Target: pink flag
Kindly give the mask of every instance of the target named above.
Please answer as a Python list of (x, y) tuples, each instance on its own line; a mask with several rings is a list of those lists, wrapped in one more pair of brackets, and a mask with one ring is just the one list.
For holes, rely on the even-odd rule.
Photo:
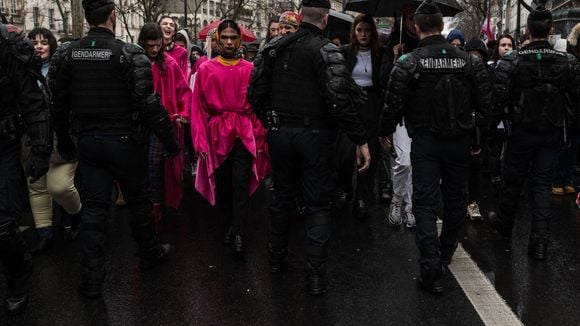
[(489, 40), (493, 40), (495, 39), (495, 35), (493, 26), (491, 24), (491, 19), (489, 15), (488, 15), (484, 21), (482, 25), (482, 34), (484, 34), (489, 42)]

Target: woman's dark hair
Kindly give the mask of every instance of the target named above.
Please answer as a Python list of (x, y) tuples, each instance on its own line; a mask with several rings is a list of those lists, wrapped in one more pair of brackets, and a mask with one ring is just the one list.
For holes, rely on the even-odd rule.
[(269, 42), (272, 38), (272, 36), (270, 34), (270, 26), (274, 23), (278, 23), (279, 21), (279, 16), (274, 16), (272, 17), (271, 17), (269, 21), (268, 21), (266, 38), (266, 42)]
[(227, 20), (224, 20), (218, 25), (217, 32), (220, 33), (224, 30), (229, 27), (233, 29), (241, 36), (241, 30), (239, 26), (235, 21), (230, 19), (225, 19)]
[(510, 40), (512, 44), (512, 48), (515, 49), (516, 44), (513, 38), (510, 34), (503, 34), (497, 38), (497, 45), (493, 50), (491, 57), (491, 60), (495, 62), (496, 62), (501, 59), (499, 53), (499, 47), (501, 40), (501, 39), (506, 38)]
[(355, 17), (355, 19), (353, 23), (350, 34), (350, 46), (354, 54), (358, 53), (360, 46), (356, 37), (356, 29), (359, 23), (366, 23), (370, 25), (371, 31), (371, 36), (370, 47), (373, 55), (378, 56), (379, 48), (379, 38), (377, 28), (374, 19), (371, 15), (365, 14), (360, 14)]
[[(158, 40), (163, 38), (163, 33), (159, 24), (155, 23), (146, 23), (141, 29), (138, 38), (138, 43), (142, 48), (146, 49), (146, 45), (147, 41), (153, 41)], [(165, 71), (165, 57), (164, 52), (166, 47), (162, 45), (156, 58), (152, 59), (157, 62), (159, 66), (161, 71)]]
[(28, 37), (33, 42), (37, 35), (41, 35), (44, 39), (48, 40), (50, 57), (52, 57), (55, 52), (57, 48), (57, 41), (53, 33), (49, 30), (45, 28), (35, 28), (29, 32)]
[(88, 12), (85, 11), (85, 18), (91, 27), (92, 26), (97, 26), (97, 25), (105, 23), (107, 20), (112, 11), (114, 10), (115, 6), (114, 4), (110, 4), (112, 5), (105, 6), (92, 11)]

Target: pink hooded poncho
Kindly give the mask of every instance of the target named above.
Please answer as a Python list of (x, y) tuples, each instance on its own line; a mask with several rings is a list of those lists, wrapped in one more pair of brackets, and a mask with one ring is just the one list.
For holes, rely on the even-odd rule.
[(195, 188), (214, 206), (216, 200), (215, 189), (215, 170), (226, 160), (238, 137), (248, 151), (253, 155), (252, 174), (248, 181), (250, 196), (254, 193), (270, 169), (270, 163), (265, 139), (266, 131), (254, 113), (246, 98), (246, 94), (253, 66), (249, 61), (241, 60), (233, 66), (225, 66), (215, 58), (202, 64), (197, 72), (192, 100), (191, 115), (192, 137), (193, 145), (198, 153), (205, 153), (205, 158), (198, 160), (197, 173)]

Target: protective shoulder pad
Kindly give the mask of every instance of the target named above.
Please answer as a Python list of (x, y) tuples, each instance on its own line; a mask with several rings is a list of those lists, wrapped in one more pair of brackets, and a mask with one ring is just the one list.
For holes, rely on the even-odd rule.
[(122, 49), (122, 55), (126, 58), (126, 62), (133, 65), (137, 66), (141, 66), (146, 64), (150, 64), (150, 63), (147, 57), (146, 51), (140, 46), (136, 44), (129, 43), (125, 43)]
[(324, 61), (329, 64), (344, 64), (345, 62), (344, 56), (339, 47), (331, 42), (327, 42), (320, 50), (320, 52)]
[(395, 66), (408, 71), (414, 71), (417, 67), (417, 61), (415, 55), (412, 54), (414, 53), (409, 53), (401, 55), (395, 64)]
[(122, 46), (122, 51), (129, 54), (137, 54), (139, 53), (146, 54), (145, 50), (140, 46), (138, 44), (130, 43), (125, 43), (123, 47)]

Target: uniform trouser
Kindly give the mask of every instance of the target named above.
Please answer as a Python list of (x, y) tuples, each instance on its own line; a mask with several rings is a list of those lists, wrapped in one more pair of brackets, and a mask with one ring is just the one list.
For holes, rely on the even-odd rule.
[(393, 135), (393, 145), (395, 149), (396, 157), (392, 168), (393, 174), (392, 183), (393, 181), (393, 194), (404, 201), (407, 205), (412, 203), (412, 196), (413, 192), (411, 160), (410, 155), (412, 142), (404, 125), (398, 125), (394, 134)]
[(53, 219), (52, 221), (53, 214), (52, 201), (53, 199), (64, 208), (66, 212), (72, 215), (79, 213), (81, 209), (81, 203), (79, 194), (74, 183), (75, 174), (78, 162), (70, 162), (61, 164), (51, 163), (47, 174), (34, 183), (28, 185), (30, 204), (35, 223), (36, 228), (52, 227)]
[[(450, 257), (455, 249), (458, 235), (466, 220), (465, 210), (471, 139), (467, 136), (443, 139), (434, 137), (431, 133), (423, 131), (417, 131), (413, 138), (411, 157), (413, 168), (413, 209), (416, 220), (416, 241), (420, 250), (420, 264), (436, 271), (439, 269), (441, 253)], [(441, 203), (441, 196), (443, 201), (442, 232), (438, 238), (436, 221), (437, 213)]]
[(336, 175), (332, 169), (332, 146), (335, 135), (334, 131), (325, 129), (280, 127), (277, 131), (268, 133), (268, 141), (275, 185), (272, 204), (270, 208), (271, 224), (271, 230), (270, 245), (276, 249), (286, 248), (288, 243), (288, 235), (295, 199), (299, 195), (303, 196), (305, 208), (304, 216), (306, 227), (306, 254), (308, 260), (325, 261), (327, 256), (327, 243), (330, 237), (330, 206), (336, 184)]
[(243, 223), (247, 218), (249, 211), (249, 181), (252, 171), (253, 156), (245, 147), (243, 143), (238, 139), (227, 158), (218, 168), (215, 173), (216, 179), (217, 207), (221, 215), (225, 218), (225, 222), (231, 226), (234, 235), (239, 235), (243, 234)]
[(147, 162), (147, 146), (135, 143), (129, 136), (93, 135), (82, 135), (78, 141), (79, 163), (83, 179), (83, 210), (80, 234), (82, 253), (82, 264), (88, 269), (96, 269), (102, 266), (104, 253), (106, 221), (110, 211), (112, 190), (114, 183), (114, 179), (118, 181), (131, 214), (130, 224), (136, 241), (142, 254), (158, 246), (157, 240), (154, 233), (152, 206), (149, 195), (149, 184)]
[(17, 219), (21, 217), (26, 198), (26, 191), (25, 178), (22, 170), (21, 159), (21, 148), (20, 141), (5, 141), (0, 138), (0, 260), (2, 263), (4, 272), (8, 279), (17, 278), (24, 273), (26, 262), (29, 259), (26, 248), (26, 243), (22, 238), (18, 230)]
[(511, 136), (508, 140), (506, 155), (504, 176), (505, 184), (505, 189), (499, 204), (499, 212), (503, 222), (508, 226), (513, 225), (518, 206), (519, 198), (526, 175), (530, 172), (529, 186), (531, 193), (532, 232), (538, 235), (549, 235), (549, 223), (551, 219), (551, 187), (553, 179), (555, 165), (557, 164), (557, 155), (562, 143), (563, 138), (562, 131), (558, 130), (546, 132), (528, 131), (521, 128), (514, 128)]

